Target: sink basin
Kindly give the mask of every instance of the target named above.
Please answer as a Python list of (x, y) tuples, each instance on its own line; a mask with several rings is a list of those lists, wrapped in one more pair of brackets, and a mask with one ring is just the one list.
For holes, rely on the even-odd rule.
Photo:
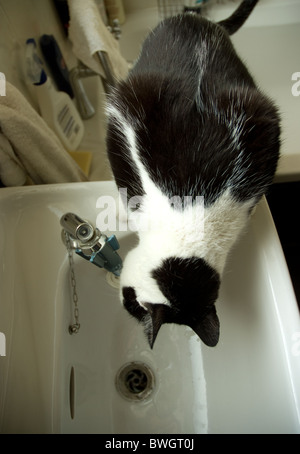
[[(69, 335), (69, 325), (74, 322), (74, 310), (67, 252), (61, 240), (60, 216), (67, 212), (74, 212), (95, 225), (101, 209), (97, 201), (101, 195), (118, 197), (113, 181), (0, 189), (0, 253), (3, 261), (0, 270), (0, 340), (6, 339), (0, 350), (0, 433), (104, 433), (108, 434), (167, 433), (179, 434), (214, 433), (300, 433), (300, 321), (297, 305), (279, 240), (265, 198), (261, 201), (245, 233), (234, 247), (227, 264), (217, 307), (221, 325), (220, 343), (214, 348), (205, 347), (189, 327), (164, 324), (151, 351), (141, 328), (125, 311), (119, 301), (118, 282), (108, 273), (74, 254), (74, 266), (78, 299), (80, 331), (76, 334)], [(137, 240), (133, 232), (115, 230), (120, 246), (119, 254), (124, 257)]]

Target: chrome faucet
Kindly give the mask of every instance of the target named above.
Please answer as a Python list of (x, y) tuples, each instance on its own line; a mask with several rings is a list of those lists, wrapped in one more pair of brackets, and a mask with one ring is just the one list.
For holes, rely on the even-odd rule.
[(101, 233), (98, 229), (93, 227), (88, 221), (82, 219), (74, 213), (66, 213), (60, 218), (60, 223), (63, 228), (62, 233), (62, 239), (65, 245), (75, 250), (76, 253), (87, 260), (101, 268), (104, 268), (108, 271), (112, 272), (114, 275), (119, 276), (122, 268), (122, 260), (116, 251), (120, 248), (117, 238), (113, 235), (109, 237)]
[(81, 118), (85, 119), (89, 119), (95, 114), (95, 110), (93, 106), (87, 96), (84, 88), (81, 79), (84, 78), (97, 75), (94, 71), (80, 63), (78, 67), (76, 67), (71, 70), (69, 75), (71, 84), (77, 103), (77, 105)]
[[(69, 75), (72, 88), (76, 99), (79, 112), (82, 119), (89, 119), (95, 114), (95, 110), (88, 97), (86, 93), (82, 83), (82, 79), (92, 76), (100, 76), (100, 75), (79, 61), (79, 65), (71, 70)], [(96, 51), (97, 57), (103, 69), (105, 76), (101, 78), (105, 93), (107, 94), (110, 92), (111, 88), (115, 86), (115, 81), (113, 72), (109, 61), (106, 53), (102, 51)]]

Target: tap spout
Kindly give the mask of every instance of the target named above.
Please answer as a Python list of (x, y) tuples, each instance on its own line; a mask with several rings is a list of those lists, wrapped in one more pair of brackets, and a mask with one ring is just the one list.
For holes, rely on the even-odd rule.
[(115, 235), (108, 237), (95, 228), (87, 221), (82, 219), (74, 213), (66, 213), (60, 218), (60, 223), (63, 228), (62, 233), (62, 239), (65, 245), (67, 245), (67, 237), (69, 246), (80, 256), (101, 268), (104, 268), (117, 276), (120, 275), (122, 267), (122, 259), (116, 251), (120, 248), (118, 241)]
[(77, 106), (80, 114), (83, 119), (88, 119), (95, 115), (95, 110), (88, 97), (86, 93), (82, 83), (82, 79), (88, 77), (98, 75), (92, 70), (82, 65), (78, 67), (74, 67), (70, 72), (70, 80), (77, 102)]

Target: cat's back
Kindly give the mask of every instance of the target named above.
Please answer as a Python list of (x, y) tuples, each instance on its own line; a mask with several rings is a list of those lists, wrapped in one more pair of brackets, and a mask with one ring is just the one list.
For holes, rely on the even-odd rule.
[(207, 50), (207, 46), (211, 44), (214, 40), (214, 36), (223, 31), (210, 22), (203, 18), (192, 14), (182, 14), (164, 20), (150, 33), (144, 42), (138, 59), (132, 73), (144, 73), (150, 71), (154, 71), (168, 73), (186, 71), (187, 67), (193, 68), (194, 64), (193, 59), (194, 53), (200, 53)]
[(234, 50), (228, 34), (222, 27), (196, 15), (184, 14), (163, 21), (146, 39), (139, 58), (127, 80), (120, 83), (110, 98), (108, 134), (108, 155), (119, 186), (129, 179), (138, 181), (137, 185), (129, 185), (129, 195), (135, 195), (137, 191), (141, 194), (146, 192), (142, 176), (145, 170), (154, 182), (166, 196), (191, 194), (204, 196), (206, 204), (212, 204), (229, 186), (240, 200), (260, 196), (272, 179), (278, 158), (279, 140), (279, 130), (277, 110), (274, 105), (257, 90), (252, 78)]
[(253, 84), (253, 80), (236, 54), (227, 31), (220, 26), (196, 14), (182, 14), (164, 20), (148, 35), (142, 47), (140, 55), (132, 71), (132, 75), (155, 74), (160, 74), (178, 79), (182, 78), (188, 80), (193, 78), (196, 83), (201, 78), (207, 77), (216, 81), (224, 81), (224, 75), (228, 80), (238, 72), (240, 78), (247, 79), (248, 83)]

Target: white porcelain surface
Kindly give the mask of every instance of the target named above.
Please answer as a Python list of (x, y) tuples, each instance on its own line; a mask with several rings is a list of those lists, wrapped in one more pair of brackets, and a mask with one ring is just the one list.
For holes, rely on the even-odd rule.
[[(0, 357), (0, 432), (125, 433), (300, 433), (300, 323), (298, 310), (282, 251), (266, 202), (262, 201), (251, 220), (249, 227), (234, 249), (228, 262), (217, 308), (221, 323), (221, 340), (216, 348), (205, 347), (188, 327), (165, 325), (161, 328), (153, 350), (149, 349), (140, 326), (128, 316), (119, 301), (118, 290), (106, 284), (106, 272), (75, 255), (75, 268), (79, 300), (80, 332), (72, 337), (68, 332), (73, 312), (66, 250), (61, 241), (59, 219), (64, 212), (72, 211), (95, 224), (100, 209), (95, 207), (99, 196), (114, 194), (114, 184), (110, 182), (27, 187), (0, 190), (0, 253), (3, 261), (0, 270), (0, 331), (6, 336), (6, 356)], [(151, 367), (157, 383), (151, 397), (142, 402), (127, 402), (116, 390), (115, 377), (119, 368), (131, 361), (140, 361)], [(120, 232), (121, 257), (137, 240), (132, 233)], [(70, 411), (70, 375), (73, 367), (75, 380), (73, 420)]]

